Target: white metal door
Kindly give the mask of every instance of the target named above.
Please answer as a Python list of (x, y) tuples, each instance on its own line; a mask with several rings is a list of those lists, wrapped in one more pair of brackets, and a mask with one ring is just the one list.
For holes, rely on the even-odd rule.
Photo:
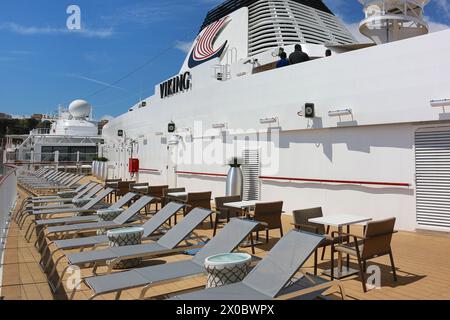
[(167, 182), (170, 187), (177, 187), (177, 172), (176, 174), (177, 168), (178, 147), (177, 143), (172, 145), (168, 145), (167, 149), (168, 149), (167, 170)]
[(416, 130), (415, 139), (416, 184), (417, 224), (425, 228), (450, 229), (450, 127), (437, 127), (435, 128), (427, 128)]
[(260, 175), (261, 177), (261, 166), (260, 155), (259, 150), (243, 150), (243, 156), (244, 164), (242, 168), (244, 179), (244, 192), (243, 199), (247, 201), (252, 200), (260, 200), (261, 196)]

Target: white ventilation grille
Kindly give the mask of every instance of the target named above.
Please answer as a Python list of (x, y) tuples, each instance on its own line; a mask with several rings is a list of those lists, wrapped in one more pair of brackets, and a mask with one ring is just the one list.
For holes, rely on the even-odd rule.
[(444, 228), (450, 228), (450, 127), (442, 127), (438, 128), (418, 131), (415, 136), (416, 154), (416, 179), (417, 217), (417, 222), (420, 226)]
[(244, 191), (243, 200), (247, 201), (254, 200), (260, 200), (260, 178), (261, 172), (260, 155), (258, 150), (244, 150), (243, 153), (244, 164), (242, 168), (243, 169), (244, 183)]
[(302, 43), (321, 44), (348, 44), (357, 42), (351, 34), (337, 17), (333, 15), (290, 0), (260, 0), (249, 6), (249, 55), (251, 56), (262, 52), (272, 48), (282, 47), (286, 45)]

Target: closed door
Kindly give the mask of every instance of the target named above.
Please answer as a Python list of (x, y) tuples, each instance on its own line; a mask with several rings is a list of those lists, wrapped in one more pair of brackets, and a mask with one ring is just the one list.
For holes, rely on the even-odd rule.
[(415, 135), (416, 188), (417, 223), (419, 227), (430, 228), (445, 229), (450, 230), (450, 127), (438, 127), (418, 130)]
[(176, 174), (177, 169), (178, 147), (178, 145), (170, 145), (166, 148), (168, 149), (167, 169), (166, 175), (167, 177), (167, 184), (171, 187), (177, 187), (177, 172)]

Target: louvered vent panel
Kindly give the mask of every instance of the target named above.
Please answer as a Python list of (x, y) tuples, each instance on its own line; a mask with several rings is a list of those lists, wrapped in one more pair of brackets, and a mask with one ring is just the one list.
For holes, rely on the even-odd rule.
[(245, 150), (243, 153), (244, 164), (242, 170), (243, 168), (244, 182), (244, 201), (255, 200), (260, 200), (260, 180), (259, 178), (261, 174), (260, 155), (258, 150)]
[(418, 225), (445, 228), (450, 228), (450, 127), (436, 129), (416, 132), (415, 138), (416, 152), (416, 177), (417, 219)]

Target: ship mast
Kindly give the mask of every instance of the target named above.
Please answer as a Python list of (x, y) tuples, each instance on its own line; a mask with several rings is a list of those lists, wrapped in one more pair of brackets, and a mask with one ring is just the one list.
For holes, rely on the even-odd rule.
[(367, 37), (371, 39), (378, 44), (387, 43), (409, 38), (427, 34), (429, 30), (428, 25), (424, 19), (424, 8), (429, 2), (429, 0), (359, 0), (364, 6), (365, 18), (360, 24), (360, 32)]

